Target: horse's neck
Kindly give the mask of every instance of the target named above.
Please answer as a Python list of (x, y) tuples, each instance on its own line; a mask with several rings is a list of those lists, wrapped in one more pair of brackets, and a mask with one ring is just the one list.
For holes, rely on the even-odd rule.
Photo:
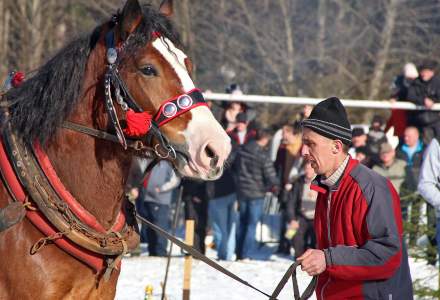
[(121, 204), (123, 199), (124, 185), (128, 174), (128, 168), (130, 164), (128, 156), (122, 152), (124, 151), (119, 145), (95, 139), (91, 137), (64, 129), (61, 129), (61, 133), (47, 149), (48, 155), (55, 170), (59, 178), (66, 188), (81, 205), (97, 218), (98, 221), (106, 228), (110, 228), (113, 224), (121, 208)]

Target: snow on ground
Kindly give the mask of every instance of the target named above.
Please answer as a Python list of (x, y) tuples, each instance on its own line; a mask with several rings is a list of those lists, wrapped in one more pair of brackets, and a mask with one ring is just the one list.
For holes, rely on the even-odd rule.
[[(149, 284), (153, 286), (153, 299), (160, 299), (161, 293), (161, 288), (160, 284), (163, 280), (165, 272), (166, 258), (162, 258), (143, 256), (123, 258), (121, 273), (117, 287), (116, 300), (140, 300), (144, 299), (145, 286)], [(191, 280), (191, 300), (230, 300), (267, 299), (266, 297), (213, 269), (201, 261), (193, 260), (193, 264)], [(270, 295), (292, 262), (292, 258), (279, 256), (272, 254), (274, 249), (265, 245), (256, 255), (256, 259), (268, 259), (266, 260), (253, 260), (248, 262), (232, 261), (234, 262), (219, 261), (221, 265), (266, 293)], [(183, 273), (183, 257), (175, 245), (171, 262), (167, 286), (168, 300), (182, 299)], [(413, 280), (425, 278), (423, 283), (433, 288), (437, 288), (438, 281), (436, 268), (428, 265), (422, 260), (416, 261), (410, 257), (411, 274)], [(298, 281), (301, 292), (308, 285), (310, 277), (298, 268)], [(293, 291), (290, 279), (278, 299), (293, 299)], [(215, 259), (215, 251), (209, 249), (208, 257)], [(312, 299), (316, 299), (313, 295)]]

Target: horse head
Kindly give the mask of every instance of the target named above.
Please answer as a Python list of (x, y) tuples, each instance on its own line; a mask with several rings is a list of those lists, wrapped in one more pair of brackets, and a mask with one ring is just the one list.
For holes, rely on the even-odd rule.
[[(163, 1), (160, 7), (159, 14), (152, 16), (155, 12), (148, 7), (141, 7), (137, 0), (128, 0), (123, 9), (106, 28), (101, 35), (102, 44), (105, 44), (107, 60), (114, 61), (114, 66), (117, 70), (114, 80), (122, 84), (121, 89), (126, 89), (125, 101), (129, 104), (119, 109), (118, 118), (124, 118), (124, 113), (130, 106), (131, 101), (134, 109), (143, 112), (147, 112), (153, 117), (154, 125), (158, 126), (161, 134), (169, 144), (169, 148), (162, 149), (162, 154), (156, 153), (162, 158), (170, 160), (182, 175), (209, 180), (218, 178), (222, 172), (222, 167), (230, 151), (230, 141), (228, 136), (216, 120), (204, 101), (202, 94), (196, 87), (191, 77), (192, 65), (191, 61), (180, 47), (180, 43), (167, 17), (172, 14), (172, 1)], [(160, 137), (153, 137), (151, 146), (155, 149), (164, 148), (160, 141)]]

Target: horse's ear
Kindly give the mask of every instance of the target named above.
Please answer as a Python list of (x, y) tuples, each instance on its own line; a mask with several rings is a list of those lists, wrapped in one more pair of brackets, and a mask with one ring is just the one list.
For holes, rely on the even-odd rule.
[(138, 26), (142, 19), (142, 9), (138, 1), (139, 0), (127, 0), (127, 1), (123, 9), (121, 14), (120, 25), (121, 37), (124, 41)]
[(163, 0), (161, 4), (159, 9), (160, 13), (161, 13), (166, 16), (169, 17), (173, 15), (173, 0)]

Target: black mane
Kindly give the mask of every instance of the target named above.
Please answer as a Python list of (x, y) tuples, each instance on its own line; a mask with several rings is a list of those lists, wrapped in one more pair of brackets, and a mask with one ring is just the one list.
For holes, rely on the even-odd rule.
[[(13, 126), (21, 135), (24, 140), (29, 141), (39, 140), (42, 144), (48, 142), (63, 122), (69, 115), (81, 99), (83, 78), (89, 55), (95, 46), (101, 32), (101, 26), (98, 26), (91, 35), (80, 38), (70, 43), (60, 51), (30, 77), (26, 79), (20, 87), (11, 89), (6, 95), (7, 100), (15, 103), (10, 109), (10, 120)], [(144, 17), (134, 33), (129, 36), (124, 51), (130, 54), (147, 44), (151, 37), (151, 33), (155, 31), (159, 32), (178, 45), (180, 45), (178, 36), (169, 20), (148, 5), (142, 7)]]

